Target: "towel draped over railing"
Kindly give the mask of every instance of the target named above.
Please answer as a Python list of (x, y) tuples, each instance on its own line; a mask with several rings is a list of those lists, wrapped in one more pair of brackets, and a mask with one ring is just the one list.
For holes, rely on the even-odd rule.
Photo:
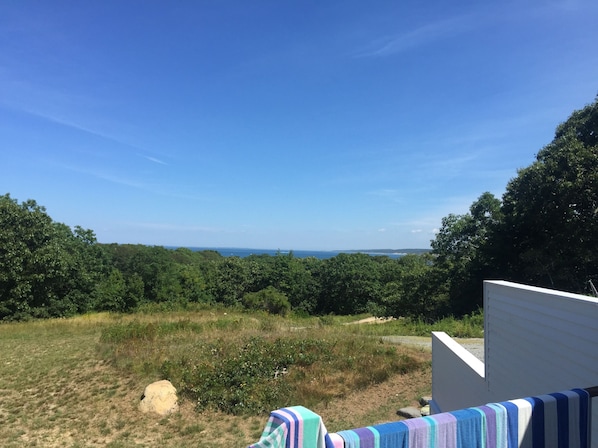
[(433, 415), (331, 433), (327, 432), (324, 423), (319, 415), (301, 406), (280, 409), (272, 412), (259, 442), (249, 448), (468, 448), (542, 448), (546, 447), (565, 448), (590, 448), (591, 397), (598, 397), (598, 386), (584, 389), (575, 389), (549, 394), (517, 399)]

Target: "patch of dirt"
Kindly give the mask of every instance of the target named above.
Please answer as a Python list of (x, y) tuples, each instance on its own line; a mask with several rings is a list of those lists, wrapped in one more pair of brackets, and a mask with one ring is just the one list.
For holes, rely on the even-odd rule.
[[(350, 392), (343, 398), (337, 399), (326, 405), (312, 409), (321, 416), (329, 432), (335, 432), (340, 430), (360, 427), (392, 421), (403, 420), (396, 413), (400, 408), (408, 406), (420, 407), (418, 401), (421, 396), (431, 394), (431, 367), (428, 365), (417, 371), (401, 375), (395, 375), (383, 383), (372, 386), (364, 390)], [(423, 355), (422, 359), (427, 361), (429, 356)]]
[(344, 325), (365, 324), (380, 324), (388, 322), (393, 320), (396, 318), (388, 317), (387, 318), (381, 317), (368, 317), (370, 318), (365, 318), (360, 320), (346, 323)]

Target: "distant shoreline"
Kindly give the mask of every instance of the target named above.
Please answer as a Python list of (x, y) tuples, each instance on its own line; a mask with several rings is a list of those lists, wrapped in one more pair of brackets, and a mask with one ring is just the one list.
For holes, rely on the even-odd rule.
[[(325, 259), (334, 257), (342, 253), (350, 254), (361, 253), (373, 256), (386, 256), (392, 258), (399, 258), (408, 254), (419, 254), (429, 252), (429, 249), (382, 249), (360, 250), (335, 250), (323, 251), (309, 250), (275, 249), (239, 248), (213, 247), (186, 247), (193, 251), (215, 251), (226, 257), (231, 257), (235, 256), (243, 258), (253, 255), (267, 255), (274, 256), (279, 254), (284, 255), (291, 253), (298, 258), (307, 258), (312, 257), (320, 259)], [(178, 247), (170, 246), (166, 248), (175, 249)]]
[(383, 254), (388, 253), (414, 254), (419, 254), (429, 252), (432, 250), (430, 249), (370, 249), (366, 250), (357, 250), (345, 251), (354, 253), (358, 252), (367, 253), (379, 253)]

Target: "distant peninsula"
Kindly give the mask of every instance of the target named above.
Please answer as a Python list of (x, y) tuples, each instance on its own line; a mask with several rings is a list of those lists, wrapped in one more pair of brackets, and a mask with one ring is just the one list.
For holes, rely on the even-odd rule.
[(379, 254), (383, 255), (390, 254), (421, 254), (426, 253), (431, 251), (431, 249), (365, 249), (361, 250), (350, 250), (346, 252), (358, 253)]

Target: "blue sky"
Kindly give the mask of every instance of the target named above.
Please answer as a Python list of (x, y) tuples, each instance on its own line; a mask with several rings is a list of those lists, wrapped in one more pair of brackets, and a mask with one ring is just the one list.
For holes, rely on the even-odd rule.
[(57, 221), (93, 229), (100, 242), (216, 247), (320, 249), (427, 248), (444, 215), (467, 212), (469, 205), (486, 190), (501, 196), (509, 179), (534, 160), (536, 152), (552, 140), (556, 126), (576, 110), (593, 101), (598, 91), (598, 4), (595, 0), (463, 1), (278, 1), (36, 1), (0, 2), (0, 194), (9, 193), (18, 200), (35, 199)]

